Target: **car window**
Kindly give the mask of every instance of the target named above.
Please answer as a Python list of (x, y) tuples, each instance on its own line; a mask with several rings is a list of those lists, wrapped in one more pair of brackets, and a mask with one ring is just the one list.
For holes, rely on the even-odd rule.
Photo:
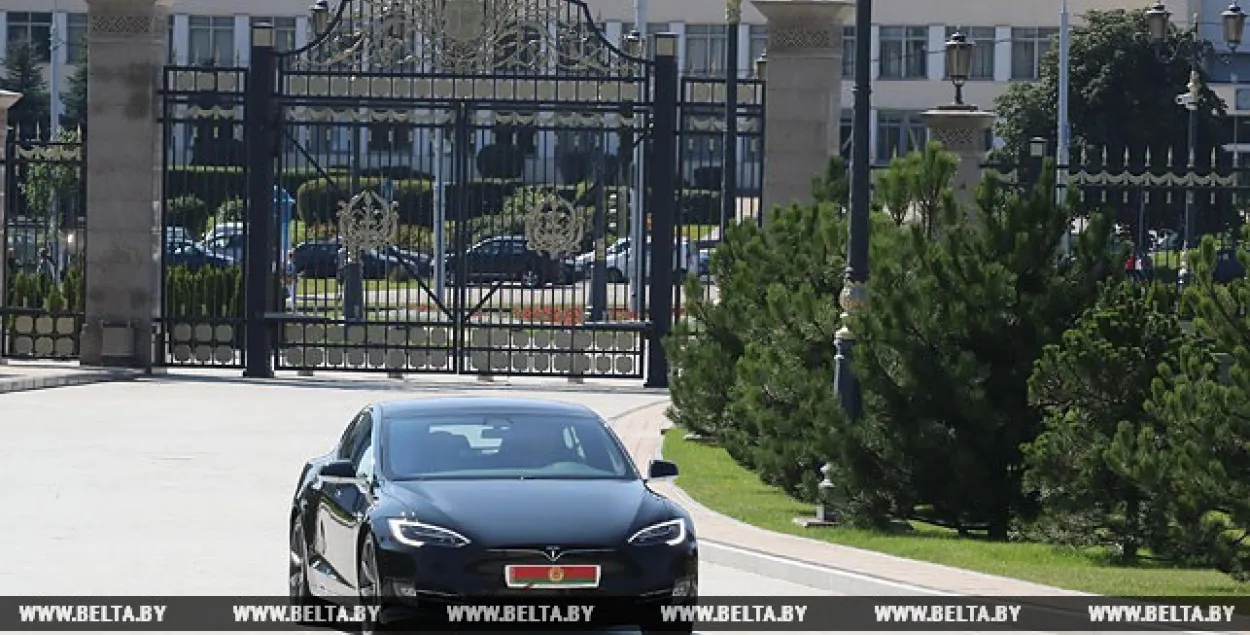
[(373, 475), (375, 462), (375, 453), (373, 450), (372, 435), (370, 434), (366, 439), (359, 457), (355, 462), (357, 476), (363, 478)]
[(491, 414), (427, 418), (404, 418), (387, 421), (383, 434), (381, 457), (383, 473), (396, 480), (421, 479), (636, 479), (637, 475), (623, 448), (602, 422), (590, 417), (556, 417), (526, 414), (508, 415)]
[(475, 254), (480, 255), (491, 255), (499, 253), (500, 249), (500, 243), (497, 241), (491, 241), (489, 242), (485, 242), (473, 247), (471, 251)]
[(527, 249), (527, 245), (525, 241), (513, 240), (506, 243), (502, 251), (506, 254), (511, 255), (518, 255), (526, 253)]
[(336, 453), (336, 460), (353, 460), (353, 451), (359, 443), (362, 430), (366, 428), (366, 422), (369, 418), (368, 411), (362, 411), (354, 418), (345, 431), (340, 440)]

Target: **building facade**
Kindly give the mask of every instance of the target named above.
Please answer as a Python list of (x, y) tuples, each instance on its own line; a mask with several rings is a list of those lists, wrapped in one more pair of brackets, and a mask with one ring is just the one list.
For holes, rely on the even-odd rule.
[[(927, 135), (919, 113), (950, 101), (953, 94), (944, 69), (944, 42), (956, 29), (964, 31), (975, 44), (972, 75), (965, 88), (965, 99), (986, 109), (1012, 82), (1036, 80), (1041, 57), (1053, 46), (1058, 30), (1060, 1), (944, 0), (876, 0), (871, 38), (874, 85), (871, 125), (871, 155), (877, 164), (922, 145)], [(280, 49), (303, 45), (309, 37), (308, 0), (171, 0), (169, 61), (174, 64), (191, 65), (211, 62), (223, 67), (247, 65), (250, 25), (261, 20), (275, 25)], [(679, 64), (687, 74), (723, 74), (728, 37), (738, 38), (740, 55), (737, 66), (747, 75), (767, 47), (767, 28), (761, 15), (745, 2), (742, 25), (732, 34), (726, 26), (724, 0), (670, 0), (648, 2), (647, 33), (670, 31), (680, 37)], [(75, 62), (79, 60), (86, 31), (86, 4), (81, 0), (0, 0), (0, 50), (7, 50), (8, 43), (23, 38), (35, 43), (49, 61), (49, 79), (63, 91)], [(634, 0), (586, 0), (609, 38), (615, 40), (634, 28)], [(851, 91), (857, 34), (852, 24), (845, 25), (843, 140), (850, 140)], [(1140, 0), (1070, 0), (1073, 23), (1088, 9), (1141, 8)], [(345, 140), (330, 138), (328, 152), (344, 151)], [(757, 160), (751, 147), (739, 152), (744, 161)], [(1225, 5), (1224, 0), (1188, 0), (1198, 4)], [(59, 95), (54, 98), (54, 112), (61, 112)], [(1225, 99), (1240, 104), (1233, 90)], [(1171, 10), (1179, 15), (1188, 9), (1179, 6)], [(715, 154), (705, 149), (698, 156)]]

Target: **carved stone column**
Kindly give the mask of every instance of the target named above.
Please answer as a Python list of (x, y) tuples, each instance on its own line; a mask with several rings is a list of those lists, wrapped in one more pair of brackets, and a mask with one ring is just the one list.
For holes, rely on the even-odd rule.
[(163, 141), (159, 120), (161, 75), (167, 52), (167, 24), (169, 0), (88, 0), (89, 94), (86, 152), (87, 177), (85, 321), (81, 340), (81, 364), (150, 369), (153, 361), (152, 326), (161, 306), (160, 271)]
[(930, 131), (930, 138), (942, 144), (945, 150), (957, 156), (959, 163), (952, 185), (957, 201), (962, 205), (971, 207), (974, 202), (976, 188), (980, 182), (985, 157), (988, 150), (986, 132), (993, 124), (996, 117), (994, 113), (981, 110), (971, 105), (947, 105), (924, 112), (921, 116)]
[[(9, 91), (0, 90), (0, 154), (5, 160), (0, 166), (0, 246), (4, 251), (7, 259), (7, 252), (8, 238), (5, 234), (7, 224), (6, 220), (7, 200), (6, 200), (9, 158), (3, 153), (7, 153), (8, 117), (8, 110), (22, 98), (22, 94)], [(0, 262), (0, 308), (4, 307), (7, 297), (7, 267), (4, 262)], [(0, 364), (4, 364), (4, 358), (0, 356)], [(0, 337), (6, 337), (1, 328)]]
[(768, 22), (766, 98), (762, 208), (766, 219), (774, 206), (812, 202), (811, 179), (821, 171), (829, 157), (840, 152), (840, 130), (842, 82), (842, 28), (845, 18), (853, 12), (854, 3), (848, 0), (751, 0)]

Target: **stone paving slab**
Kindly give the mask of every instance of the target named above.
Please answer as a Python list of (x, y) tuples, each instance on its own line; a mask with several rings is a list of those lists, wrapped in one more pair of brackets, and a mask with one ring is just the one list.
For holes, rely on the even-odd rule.
[(84, 385), (105, 382), (127, 380), (137, 376), (136, 372), (124, 370), (82, 367), (75, 363), (51, 363), (17, 362), (3, 359), (0, 363), (0, 394), (25, 391)]
[[(656, 489), (680, 502), (693, 515), (701, 539), (768, 556), (787, 559), (847, 572), (855, 576), (878, 579), (945, 593), (974, 596), (1034, 596), (1089, 595), (1033, 583), (894, 556), (761, 529), (715, 512), (697, 503), (672, 483), (657, 483)], [(638, 408), (615, 417), (612, 425), (637, 462), (644, 468), (649, 461), (659, 456), (663, 431), (673, 426), (664, 414), (668, 403)]]

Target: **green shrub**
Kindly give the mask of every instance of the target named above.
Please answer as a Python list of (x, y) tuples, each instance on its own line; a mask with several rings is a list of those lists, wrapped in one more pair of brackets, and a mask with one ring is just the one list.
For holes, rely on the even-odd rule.
[(6, 282), (7, 288), (5, 306), (19, 308), (61, 312), (80, 312), (84, 311), (83, 284), (83, 271), (80, 265), (72, 265), (66, 268), (63, 281), (57, 286), (33, 273), (23, 272), (11, 273)]
[(202, 234), (209, 215), (209, 208), (201, 199), (193, 195), (186, 195), (166, 200), (164, 223), (168, 226), (185, 228), (194, 235)]
[(692, 171), (692, 183), (694, 188), (705, 190), (720, 191), (723, 184), (723, 170), (721, 166), (701, 166)]
[(493, 144), (482, 148), (476, 156), (476, 166), (478, 171), (485, 179), (520, 179), (524, 171), (526, 156), (524, 151), (519, 147), (509, 144)]
[(215, 215), (216, 223), (240, 222), (244, 220), (246, 215), (246, 205), (243, 199), (236, 198), (223, 202), (218, 208)]
[[(321, 179), (305, 182), (296, 192), (296, 213), (303, 222), (311, 224), (337, 224), (338, 205), (344, 201), (350, 189), (350, 180), (344, 176), (331, 183)], [(398, 208), (401, 223), (431, 226), (433, 215), (433, 199), (431, 185), (428, 181), (394, 181), (394, 195)], [(383, 186), (383, 180), (375, 178), (361, 178), (360, 187), (377, 191)]]
[[(167, 169), (166, 198), (171, 200), (187, 196), (192, 196), (202, 201), (205, 207), (205, 214), (220, 207), (222, 203), (232, 199), (246, 197), (247, 191), (246, 175), (242, 167), (228, 166), (178, 166)], [(294, 169), (284, 171), (277, 176), (278, 185), (293, 195), (306, 182), (325, 179), (321, 172), (313, 169)], [(345, 170), (327, 170), (330, 176), (346, 176)]]
[(216, 268), (208, 267), (195, 271), (179, 266), (170, 268), (166, 273), (165, 292), (165, 305), (169, 316), (174, 319), (193, 318), (244, 318), (243, 272), (241, 267)]

